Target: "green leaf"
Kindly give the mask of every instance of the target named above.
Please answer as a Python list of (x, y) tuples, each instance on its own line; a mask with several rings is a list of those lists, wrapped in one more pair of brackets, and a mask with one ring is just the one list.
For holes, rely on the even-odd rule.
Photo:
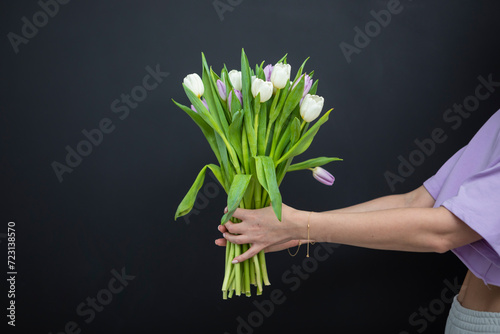
[(191, 109), (179, 103), (172, 99), (174, 103), (191, 117), (191, 118), (200, 128), (217, 158), (220, 165), (221, 161), (220, 155), (215, 137), (215, 133), (213, 129), (199, 114), (195, 112)]
[(264, 60), (260, 65), (256, 64), (255, 74), (257, 78), (259, 78), (265, 81), (265, 74), (263, 70), (263, 66), (265, 62)]
[(294, 82), (298, 80), (297, 79), (301, 76), (306, 63), (309, 59), (309, 57), (305, 59), (298, 71), (294, 80)]
[[(185, 215), (190, 212), (193, 207), (198, 193), (202, 186), (204, 182), (206, 169), (209, 168), (214, 172), (214, 174), (220, 182), (221, 175), (219, 166), (214, 165), (210, 164), (203, 167), (199, 173), (193, 184), (179, 205), (176, 211), (174, 220), (177, 220), (177, 218)], [(222, 183), (223, 187), (225, 185)]]
[(232, 122), (229, 127), (229, 135), (228, 137), (231, 144), (234, 148), (237, 154), (241, 161), (243, 161), (241, 141), (242, 140), (241, 136), (242, 136), (243, 110), (240, 110), (233, 113), (232, 118), (233, 116)]
[(214, 119), (201, 100), (183, 83), (183, 87), (187, 96), (191, 103), (197, 111), (197, 114), (201, 116), (203, 120), (215, 130), (215, 132), (221, 133), (222, 132), (220, 127), (216, 121)]
[(215, 134), (217, 144), (219, 149), (221, 160), (221, 165), (223, 170), (223, 174), (225, 175), (227, 179), (231, 179), (233, 169), (231, 167), (229, 161), (227, 147), (224, 142), (222, 138), (219, 134)]
[(274, 159), (278, 160), (286, 146), (290, 143), (291, 137), (291, 135), (292, 125), (289, 125), (283, 133), (279, 141), (274, 153)]
[(285, 54), (281, 59), (277, 61), (277, 63), (281, 63), (285, 62), (286, 64), (286, 59), (288, 54)]
[(258, 141), (258, 154), (260, 155), (264, 155), (266, 150), (266, 145), (267, 115), (267, 111), (266, 104), (262, 104), (260, 108), (258, 122), (259, 120), (258, 129), (258, 133), (257, 137)]
[(230, 94), (232, 94), (231, 97), (231, 109), (230, 109), (233, 114), (236, 111), (241, 109), (242, 108), (241, 104), (239, 100), (234, 92), (234, 90), (231, 90)]
[(295, 116), (290, 126), (291, 128), (291, 134), (290, 142), (292, 145), (296, 143), (298, 140), (300, 136), (300, 128), (301, 124), (300, 120), (296, 117)]
[(248, 143), (250, 150), (251, 156), (253, 156), (257, 155), (257, 138), (255, 132), (255, 130), (252, 123), (251, 111), (246, 109), (244, 111), (244, 120), (245, 130), (247, 135)]
[(310, 90), (308, 94), (313, 95), (315, 95), (316, 94), (319, 81), (320, 80), (316, 80), (313, 85), (312, 85)]
[(221, 224), (225, 224), (232, 216), (239, 205), (244, 196), (250, 182), (252, 175), (240, 174), (235, 175), (228, 194), (228, 199), (227, 204), (228, 212), (223, 216), (221, 220)]
[(226, 115), (222, 107), (219, 99), (218, 90), (211, 74), (210, 70), (204, 68), (202, 79), (204, 87), (204, 93), (203, 97), (206, 101), (210, 111), (213, 116), (214, 120), (218, 123), (219, 127), (223, 130), (224, 134), (227, 134), (228, 128), (228, 124), (227, 120)]
[(213, 164), (209, 164), (208, 167), (212, 172), (218, 181), (224, 189), (227, 194), (228, 190), (225, 184), (225, 180), (223, 177), (222, 171), (220, 167), (221, 166), (218, 166)]
[[(251, 112), (251, 102), (252, 98), (251, 91), (251, 70), (249, 66), (248, 60), (244, 51), (242, 48), (241, 61), (242, 84), (242, 92), (244, 107), (245, 112)], [(250, 117), (252, 121), (253, 121), (253, 117)], [(251, 116), (253, 115), (248, 115)]]
[(255, 156), (256, 167), (257, 177), (259, 182), (262, 186), (268, 193), (271, 200), (272, 206), (277, 217), (281, 222), (282, 206), (282, 198), (279, 189), (276, 177), (276, 173), (274, 163), (270, 157), (266, 156)]
[[(281, 95), (280, 97), (277, 92), (275, 99), (279, 98), (278, 104), (275, 108), (271, 107), (269, 121), (271, 125), (278, 117), (282, 111), (283, 106), (289, 94), (290, 81), (288, 81), (286, 87), (278, 91)], [(273, 104), (274, 106), (274, 102), (273, 100)]]
[(302, 97), (304, 90), (305, 81), (305, 77), (302, 77), (292, 91), (288, 96), (279, 119), (279, 122), (284, 122), (299, 103)]
[(326, 122), (330, 113), (334, 109), (330, 109), (301, 137), (299, 141), (276, 162), (276, 165), (278, 165), (285, 160), (291, 157), (297, 156), (305, 151), (309, 147), (322, 124)]
[(343, 159), (334, 157), (320, 157), (312, 159), (311, 159), (298, 163), (294, 164), (289, 167), (287, 171), (289, 172), (293, 171), (297, 171), (322, 166), (333, 161), (343, 161)]

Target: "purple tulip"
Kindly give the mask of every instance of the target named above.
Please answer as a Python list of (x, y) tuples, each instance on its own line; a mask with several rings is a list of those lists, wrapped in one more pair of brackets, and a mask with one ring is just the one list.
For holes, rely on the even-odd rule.
[(313, 177), (318, 181), (326, 185), (331, 186), (335, 181), (335, 177), (327, 171), (324, 169), (320, 167), (316, 167), (313, 169), (311, 169), (313, 173)]
[(299, 104), (302, 105), (302, 103), (305, 97), (309, 92), (313, 84), (313, 82), (309, 75), (306, 74), (304, 88), (303, 96), (301, 99)]
[(268, 81), (270, 81), (272, 72), (274, 67), (274, 66), (270, 64), (266, 66), (263, 71), (264, 71), (265, 76), (265, 80)]
[(313, 81), (309, 75), (305, 74), (305, 79), (304, 90), (303, 97), (305, 97), (309, 92), (313, 84)]
[[(202, 101), (207, 110), (209, 111), (208, 105), (206, 99), (204, 98), (203, 97)], [(191, 105), (191, 109), (195, 112), (197, 113), (199, 112), (195, 109), (194, 105)]]
[(221, 80), (217, 80), (217, 86), (219, 94), (219, 95), (223, 101), (226, 101), (227, 97), (226, 92), (226, 85)]
[(232, 98), (233, 92), (239, 100), (241, 106), (243, 103), (242, 99), (242, 95), (241, 91), (237, 90), (232, 90), (228, 97), (228, 106), (230, 111), (232, 111), (231, 108)]
[[(313, 83), (313, 81), (309, 75), (305, 74), (304, 91), (303, 90), (303, 95), (300, 101), (300, 103), (301, 105), (304, 98), (309, 92), (312, 87)], [(293, 90), (298, 83), (302, 78), (304, 75), (304, 73), (295, 83), (292, 87), (291, 90)]]

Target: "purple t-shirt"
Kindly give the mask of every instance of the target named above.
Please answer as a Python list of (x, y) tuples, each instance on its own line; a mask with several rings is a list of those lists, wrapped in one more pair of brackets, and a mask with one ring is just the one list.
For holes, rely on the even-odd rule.
[(434, 176), (424, 182), (424, 186), (436, 201), (434, 207), (444, 206), (484, 238), (481, 240), (452, 250), (473, 273), (487, 284), (500, 285), (500, 109), (489, 119), (467, 145), (459, 151), (444, 164)]

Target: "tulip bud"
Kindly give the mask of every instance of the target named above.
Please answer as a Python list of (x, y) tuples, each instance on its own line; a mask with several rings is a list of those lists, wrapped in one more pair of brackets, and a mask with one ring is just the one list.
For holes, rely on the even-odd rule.
[(287, 64), (279, 64), (281, 63), (274, 65), (270, 79), (273, 84), (276, 88), (281, 89), (285, 87), (287, 83), (287, 82), (290, 78), (291, 70), (291, 65)]
[(307, 122), (311, 122), (319, 116), (323, 107), (324, 102), (324, 98), (316, 95), (307, 94), (304, 98), (303, 102), (300, 106), (300, 113), (302, 118)]
[[(306, 74), (305, 73), (304, 89), (302, 97), (301, 102), (302, 103), (303, 98), (307, 95), (312, 87), (313, 83), (313, 82), (310, 76)], [(291, 90), (293, 90), (299, 82), (304, 76), (304, 74), (299, 77), (299, 78), (293, 85), (290, 89)]]
[(335, 177), (326, 170), (320, 167), (316, 167), (313, 169), (311, 169), (313, 173), (313, 177), (318, 181), (323, 184), (331, 186), (335, 181)]
[(257, 78), (253, 81), (251, 89), (252, 93), (252, 94), (254, 98), (260, 93), (260, 102), (262, 103), (268, 101), (271, 97), (273, 93), (273, 84), (270, 82), (265, 81)]
[[(209, 108), (207, 102), (205, 98), (203, 98), (202, 101), (207, 110), (209, 111)], [(194, 106), (195, 105), (191, 105), (191, 109), (195, 112), (198, 113), (198, 112)]]
[(204, 94), (204, 86), (202, 80), (198, 74), (194, 73), (186, 76), (183, 81), (184, 85), (189, 89), (199, 98)]
[(237, 90), (233, 90), (231, 94), (231, 91), (228, 97), (228, 106), (230, 111), (232, 112), (231, 107), (232, 103), (232, 99), (233, 93), (238, 99), (240, 103), (240, 108), (243, 103), (242, 99), (242, 95), (241, 91)]
[(271, 76), (274, 66), (270, 64), (266, 66), (263, 71), (264, 71), (265, 76), (266, 80), (267, 81), (271, 81)]
[(221, 80), (217, 80), (217, 86), (219, 94), (219, 95), (223, 101), (226, 101), (227, 97), (226, 94), (226, 85)]
[(305, 97), (309, 92), (312, 87), (313, 83), (313, 81), (309, 75), (305, 74), (305, 78), (304, 87), (303, 97)]
[(234, 89), (237, 90), (241, 91), (242, 89), (242, 75), (240, 71), (234, 70), (232, 70), (228, 73), (229, 77), (229, 78)]

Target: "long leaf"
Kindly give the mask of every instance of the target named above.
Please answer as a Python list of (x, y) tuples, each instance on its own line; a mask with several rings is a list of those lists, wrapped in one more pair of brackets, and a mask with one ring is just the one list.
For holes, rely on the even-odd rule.
[(241, 141), (243, 116), (242, 114), (243, 110), (234, 112), (232, 116), (233, 117), (232, 122), (229, 127), (229, 134), (228, 138), (231, 144), (234, 148), (241, 162), (243, 161)]
[(326, 122), (330, 113), (334, 109), (331, 109), (325, 113), (300, 139), (292, 148), (288, 151), (276, 162), (276, 166), (288, 158), (296, 156), (304, 152), (309, 147), (322, 124)]
[(343, 161), (343, 159), (334, 157), (320, 157), (312, 159), (311, 159), (298, 163), (294, 164), (289, 167), (287, 171), (291, 172), (292, 171), (296, 171), (322, 166), (333, 161)]
[(216, 157), (220, 165), (221, 159), (219, 151), (215, 137), (215, 133), (212, 127), (199, 115), (191, 109), (179, 103), (172, 99), (173, 102), (180, 108), (189, 115), (194, 122), (198, 125), (206, 138)]
[(228, 194), (228, 199), (227, 203), (228, 213), (224, 214), (221, 220), (221, 224), (225, 224), (232, 216), (239, 205), (244, 196), (249, 184), (252, 177), (252, 175), (240, 174), (235, 175)]
[(174, 220), (189, 213), (192, 209), (196, 200), (197, 195), (202, 186), (204, 182), (206, 169), (209, 168), (213, 171), (216, 178), (220, 181), (219, 177), (221, 177), (220, 170), (219, 166), (214, 165), (210, 164), (203, 167), (199, 173), (193, 184), (179, 205), (176, 211)]
[(256, 167), (257, 177), (259, 182), (262, 186), (268, 193), (271, 200), (272, 206), (277, 218), (281, 221), (282, 209), (282, 198), (279, 189), (276, 177), (276, 173), (274, 163), (270, 157), (266, 156), (255, 156)]
[(266, 146), (266, 141), (267, 111), (266, 104), (262, 104), (260, 108), (259, 115), (259, 120), (258, 118), (259, 123), (257, 131), (258, 131), (257, 139), (258, 141), (258, 153), (259, 155), (263, 155), (265, 154)]

